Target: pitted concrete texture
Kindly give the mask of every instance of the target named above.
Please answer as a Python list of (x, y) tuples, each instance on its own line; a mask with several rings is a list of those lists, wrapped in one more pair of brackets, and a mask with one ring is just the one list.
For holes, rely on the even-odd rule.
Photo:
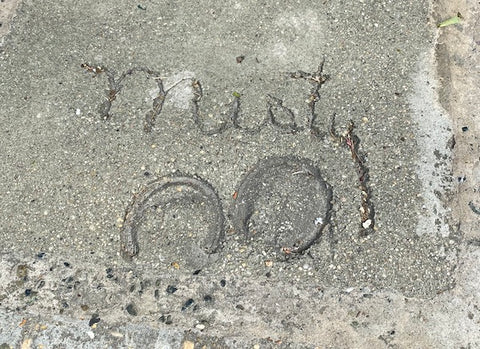
[[(4, 311), (0, 320), (0, 346), (5, 347), (312, 348), (440, 348), (480, 346), (477, 324), (478, 253), (475, 182), (469, 182), (473, 161), (478, 149), (466, 146), (464, 125), (476, 137), (474, 118), (453, 107), (462, 99), (448, 100), (447, 95), (463, 96), (457, 84), (474, 82), (460, 76), (477, 63), (474, 15), (477, 4), (462, 3), (462, 24), (438, 29), (435, 24), (452, 14), (453, 4), (430, 6), (427, 1), (395, 2), (290, 1), (240, 2), (202, 1), (194, 4), (171, 2), (120, 3), (24, 1), (13, 18), (13, 3), (9, 3), (8, 28), (0, 53), (1, 138), (2, 160), (0, 175), (1, 213), (0, 305)], [(451, 35), (463, 39), (459, 53), (453, 49)]]

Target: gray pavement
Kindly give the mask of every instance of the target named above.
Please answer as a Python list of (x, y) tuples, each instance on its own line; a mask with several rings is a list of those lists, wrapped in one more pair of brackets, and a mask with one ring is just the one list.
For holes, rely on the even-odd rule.
[(443, 15), (424, 1), (373, 1), (197, 2), (66, 2), (24, 1), (0, 49), (1, 157), (0, 285), (0, 347), (21, 347), (296, 348), (440, 348), (479, 346), (477, 297), (472, 292), (478, 284), (474, 236), (465, 243), (460, 223), (451, 204), (459, 181), (452, 167), (455, 122), (440, 100), (435, 51), (439, 33), (434, 23)]

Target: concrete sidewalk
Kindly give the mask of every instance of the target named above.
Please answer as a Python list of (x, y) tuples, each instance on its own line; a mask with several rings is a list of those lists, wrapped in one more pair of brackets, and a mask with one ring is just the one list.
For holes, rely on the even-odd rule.
[[(339, 1), (232, 2), (202, 1), (194, 4), (169, 2), (23, 2), (0, 50), (1, 152), (0, 190), (2, 201), (0, 283), (0, 343), (5, 347), (45, 347), (322, 348), (439, 348), (479, 346), (478, 320), (478, 248), (475, 217), (471, 219), (467, 237), (460, 207), (477, 207), (470, 197), (469, 206), (457, 201), (459, 188), (467, 179), (454, 161), (465, 152), (456, 117), (445, 96), (456, 89), (442, 81), (451, 56), (445, 55), (439, 69), (439, 45), (449, 46), (453, 32), (469, 41), (475, 25), (475, 5), (465, 6), (461, 24), (437, 30), (436, 23), (456, 14), (451, 8), (429, 6), (428, 2), (360, 1), (349, 5)], [(477, 52), (464, 44), (461, 62), (478, 62)]]

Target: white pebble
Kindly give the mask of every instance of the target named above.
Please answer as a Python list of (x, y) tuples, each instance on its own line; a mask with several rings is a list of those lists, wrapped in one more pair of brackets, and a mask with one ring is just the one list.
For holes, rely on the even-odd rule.
[(368, 219), (362, 223), (363, 228), (365, 229), (370, 228), (370, 227), (372, 223), (373, 222), (369, 219)]

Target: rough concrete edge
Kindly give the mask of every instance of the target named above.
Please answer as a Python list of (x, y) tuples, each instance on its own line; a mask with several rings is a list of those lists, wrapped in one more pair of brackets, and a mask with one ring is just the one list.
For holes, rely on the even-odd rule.
[(17, 13), (18, 8), (22, 2), (22, 0), (10, 0), (12, 1), (0, 2), (0, 21), (2, 24), (0, 28), (0, 49), (4, 44), (5, 36), (11, 31), (12, 27), (12, 23)]
[[(444, 198), (444, 204), (451, 209), (450, 227), (457, 230), (462, 241), (459, 247), (457, 267), (455, 271), (456, 287), (433, 300), (435, 307), (431, 318), (436, 322), (427, 326), (431, 329), (430, 336), (445, 347), (461, 347), (460, 342), (468, 342), (467, 348), (480, 347), (480, 336), (478, 330), (478, 321), (475, 317), (479, 302), (480, 274), (478, 267), (480, 260), (480, 218), (468, 204), (477, 198), (479, 205), (478, 192), (480, 182), (479, 147), (474, 147), (480, 138), (480, 128), (474, 117), (480, 114), (480, 107), (476, 101), (480, 93), (480, 75), (475, 75), (468, 69), (479, 65), (479, 58), (472, 53), (476, 49), (474, 40), (469, 35), (474, 34), (479, 25), (480, 3), (466, 0), (441, 0), (437, 1), (431, 0), (431, 19), (435, 25), (459, 13), (463, 16), (461, 23), (437, 29), (434, 44), (434, 63), (437, 100), (451, 121), (453, 138), (449, 145), (452, 150), (452, 169), (454, 182), (450, 195)], [(469, 128), (468, 133), (461, 130), (466, 124)]]
[[(475, 115), (480, 115), (480, 107), (473, 96), (480, 96), (480, 76), (469, 70), (479, 64), (474, 52), (476, 48), (474, 38), (468, 36), (480, 28), (478, 16), (480, 15), (480, 5), (474, 2), (441, 0), (436, 2), (435, 17), (437, 21), (443, 20), (460, 12), (463, 18), (460, 24), (445, 27), (440, 29), (436, 44), (437, 72), (439, 79), (439, 101), (447, 111), (452, 121), (455, 140), (453, 167), (453, 171), (458, 183), (451, 205), (454, 219), (457, 223), (466, 241), (474, 242), (480, 239), (479, 229), (480, 199), (477, 194), (480, 187), (480, 166), (478, 142), (480, 138), (480, 128), (475, 119)], [(468, 131), (462, 131), (462, 126), (468, 126)]]
[[(449, 236), (450, 232), (448, 219), (451, 209), (434, 193), (444, 193), (449, 189), (444, 177), (449, 175), (450, 167), (449, 159), (451, 155), (447, 145), (451, 137), (451, 121), (447, 113), (440, 104), (435, 90), (438, 84), (435, 72), (434, 53), (433, 47), (420, 56), (416, 69), (412, 76), (414, 83), (414, 92), (408, 97), (412, 111), (412, 117), (417, 125), (416, 139), (419, 152), (419, 158), (416, 165), (417, 174), (422, 184), (423, 211), (417, 222), (416, 233), (420, 236), (425, 234), (430, 235), (440, 234), (444, 238)], [(444, 153), (449, 157), (441, 167), (439, 160), (435, 154), (439, 152)], [(443, 222), (438, 223), (439, 217), (443, 218)]]

